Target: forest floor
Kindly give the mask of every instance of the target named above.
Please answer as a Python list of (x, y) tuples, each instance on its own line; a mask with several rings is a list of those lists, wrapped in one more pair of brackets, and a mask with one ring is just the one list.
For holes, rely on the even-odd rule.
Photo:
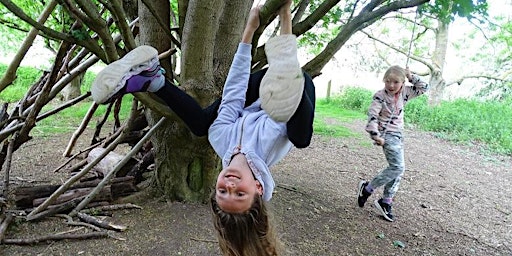
[[(373, 200), (378, 199), (382, 189), (377, 190), (363, 209), (356, 204), (357, 184), (362, 179), (371, 179), (386, 163), (381, 148), (372, 145), (364, 132), (364, 121), (338, 124), (350, 128), (355, 135), (351, 138), (335, 138), (315, 135), (311, 146), (305, 149), (295, 149), (281, 162), (272, 169), (277, 186), (270, 205), (276, 226), (286, 249), (286, 255), (512, 255), (512, 158), (488, 153), (477, 145), (460, 145), (439, 138), (433, 134), (408, 128), (405, 133), (406, 171), (393, 207), (396, 219), (393, 223), (384, 221), (373, 206)], [(110, 238), (56, 241), (28, 246), (0, 245), (0, 255), (220, 255), (207, 205), (166, 201), (162, 198), (150, 198), (142, 194), (131, 199), (143, 209), (114, 211), (108, 221), (129, 227), (125, 232), (114, 232)], [(13, 186), (42, 184), (60, 179), (64, 182), (67, 176), (52, 171), (64, 161), (62, 151), (69, 139), (69, 134), (49, 137), (37, 137), (15, 152), (10, 175)], [(54, 217), (35, 222), (27, 222), (17, 219), (9, 228), (5, 238), (30, 238), (75, 230), (79, 228), (66, 225), (64, 219)]]

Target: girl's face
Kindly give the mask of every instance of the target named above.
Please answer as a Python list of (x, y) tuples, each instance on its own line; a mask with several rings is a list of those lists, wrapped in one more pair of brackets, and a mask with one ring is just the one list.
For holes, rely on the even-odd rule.
[(395, 75), (392, 74), (390, 75), (384, 79), (385, 87), (386, 90), (392, 94), (395, 94), (399, 92), (404, 84), (404, 79), (402, 79), (399, 77)]
[(256, 194), (262, 195), (262, 187), (258, 180), (255, 179), (250, 168), (245, 168), (238, 166), (232, 166), (230, 165), (221, 171), (217, 179), (215, 197), (218, 205), (223, 211), (231, 213), (243, 213), (250, 209), (253, 203)]

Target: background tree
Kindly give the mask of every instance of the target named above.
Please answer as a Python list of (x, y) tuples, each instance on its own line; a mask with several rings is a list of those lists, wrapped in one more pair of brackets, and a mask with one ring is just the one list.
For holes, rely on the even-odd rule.
[[(199, 0), (181, 1), (156, 0), (152, 1), (142, 0), (137, 2), (116, 0), (110, 1), (68, 0), (50, 1), (44, 6), (48, 9), (57, 2), (57, 11), (63, 12), (73, 20), (72, 24), (65, 22), (46, 25), (43, 20), (37, 21), (33, 13), (18, 2), (6, 0), (0, 0), (14, 23), (27, 24), (42, 37), (59, 45), (51, 71), (38, 80), (24, 98), (7, 117), (11, 121), (3, 123), (0, 133), (1, 141), (11, 138), (2, 148), (1, 162), (4, 162), (10, 147), (14, 150), (30, 139), (29, 132), (42, 117), (42, 107), (49, 103), (70, 81), (99, 61), (110, 63), (138, 45), (145, 44), (152, 45), (162, 53), (162, 64), (167, 71), (166, 76), (205, 106), (220, 96), (225, 78), (249, 11), (254, 1), (237, 1), (223, 0), (203, 1)], [(131, 118), (123, 125), (116, 122), (116, 134), (128, 134), (143, 115), (151, 127), (163, 116), (167, 118), (165, 128), (159, 129), (152, 139), (152, 150), (149, 154), (155, 153), (156, 173), (153, 187), (171, 199), (187, 201), (206, 201), (220, 167), (220, 162), (205, 138), (194, 137), (177, 117), (164, 105), (149, 93), (136, 93)], [(313, 1), (301, 0), (294, 4), (293, 33), (300, 37), (302, 45), (317, 45), (316, 52), (302, 68), (314, 77), (320, 75), (324, 67), (355, 33), (371, 26), (388, 15), (426, 3), (429, 0), (367, 1), (344, 1), (335, 0)], [(265, 39), (279, 26), (272, 22), (276, 18), (275, 12), (280, 6), (281, 0), (268, 0), (261, 11), (261, 27), (254, 37), (253, 62), (254, 70), (264, 67), (267, 61), (263, 50)], [(468, 0), (450, 1), (438, 0), (433, 4), (460, 3), (472, 6)], [(103, 146), (112, 143), (113, 139), (99, 138), (99, 130), (92, 142), (103, 141)], [(106, 115), (113, 109), (115, 117), (121, 100), (109, 105)], [(317, 33), (320, 28), (328, 28), (329, 34)], [(98, 106), (92, 103), (89, 113), (95, 112)], [(4, 84), (8, 86), (12, 82), (9, 78)], [(90, 121), (85, 118), (82, 127)], [(79, 100), (89, 96), (85, 93)]]

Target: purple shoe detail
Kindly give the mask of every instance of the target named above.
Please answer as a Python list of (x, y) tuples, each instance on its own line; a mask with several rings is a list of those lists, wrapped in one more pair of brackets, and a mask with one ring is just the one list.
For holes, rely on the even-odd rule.
[(150, 70), (143, 71), (140, 73), (131, 77), (127, 80), (126, 85), (125, 91), (128, 93), (141, 92), (145, 92), (147, 91), (154, 92), (158, 90), (163, 86), (164, 82), (163, 69), (158, 65)]

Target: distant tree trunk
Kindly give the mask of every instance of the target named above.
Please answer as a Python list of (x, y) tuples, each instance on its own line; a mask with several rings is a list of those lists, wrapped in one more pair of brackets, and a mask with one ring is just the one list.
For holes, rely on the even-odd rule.
[(62, 100), (67, 101), (74, 99), (81, 95), (81, 88), (83, 77), (85, 73), (83, 73), (79, 75), (74, 79), (65, 87), (60, 92)]
[(429, 104), (433, 106), (440, 104), (443, 98), (444, 91), (446, 88), (446, 82), (442, 77), (445, 61), (448, 41), (449, 27), (449, 23), (445, 23), (439, 20), (438, 21), (438, 27), (436, 31), (436, 44), (434, 52), (432, 58), (434, 69), (432, 73), (431, 78), (429, 83), (431, 87), (429, 94)]

